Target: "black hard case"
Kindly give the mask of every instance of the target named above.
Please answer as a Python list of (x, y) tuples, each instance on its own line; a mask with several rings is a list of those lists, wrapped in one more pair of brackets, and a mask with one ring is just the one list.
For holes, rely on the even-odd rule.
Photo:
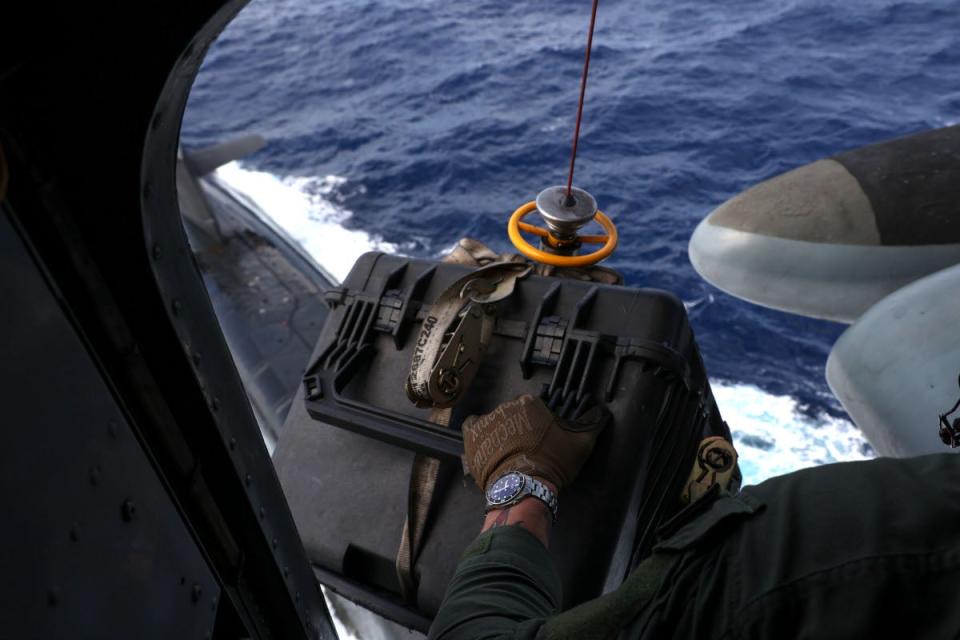
[[(717, 410), (682, 302), (667, 292), (531, 275), (520, 281), (514, 294), (499, 305), (494, 335), (476, 378), (455, 409), (449, 430), (427, 423), (428, 410), (418, 409), (405, 397), (404, 386), (419, 325), (433, 300), (452, 282), (470, 272), (469, 267), (370, 253), (360, 258), (342, 286), (326, 294), (331, 310), (273, 458), (318, 579), (346, 597), (409, 627), (425, 629), (438, 607), (462, 551), (480, 531), (484, 499), (471, 480), (463, 478), (457, 457), (462, 450), (459, 428), (464, 416), (486, 412), (521, 393), (540, 395), (557, 406), (587, 396), (606, 405), (614, 416), (576, 482), (563, 491), (550, 549), (563, 579), (564, 605), (569, 607), (617, 586), (654, 543), (656, 527), (679, 510), (678, 496), (691, 468), (699, 441), (708, 435), (730, 435)], [(406, 513), (408, 483), (414, 450), (427, 451), (449, 462), (438, 487), (424, 546), (416, 567), (420, 579), (416, 607), (402, 603), (393, 566)]]

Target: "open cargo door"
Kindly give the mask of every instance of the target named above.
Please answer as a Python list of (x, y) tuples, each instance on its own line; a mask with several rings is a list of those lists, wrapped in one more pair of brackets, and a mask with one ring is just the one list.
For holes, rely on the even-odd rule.
[(207, 47), (245, 2), (150, 1), (138, 3), (101, 2), (53, 9), (47, 5), (4, 17), (0, 75), (0, 146), (5, 154), (0, 239), (4, 299), (2, 393), (7, 440), (0, 456), (0, 474), (6, 506), (0, 627), (12, 637), (263, 638), (335, 638), (318, 582), (312, 573), (255, 418), (187, 242), (177, 203), (175, 170), (181, 118), (188, 91)]

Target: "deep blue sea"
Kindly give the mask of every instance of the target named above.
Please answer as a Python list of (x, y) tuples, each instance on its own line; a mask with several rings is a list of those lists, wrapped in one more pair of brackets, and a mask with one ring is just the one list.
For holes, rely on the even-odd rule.
[[(813, 0), (704, 2), (601, 0), (575, 182), (592, 193), (620, 228), (620, 248), (605, 264), (623, 271), (629, 284), (669, 289), (685, 300), (725, 417), (756, 454), (794, 451), (800, 461), (771, 463), (755, 477), (803, 465), (870, 455), (824, 382), (824, 360), (844, 326), (760, 308), (722, 293), (700, 279), (687, 261), (687, 241), (697, 223), (717, 205), (758, 181), (846, 149), (958, 121), (960, 110), (960, 8), (955, 0), (827, 2)], [(246, 133), (259, 133), (270, 141), (262, 151), (223, 171), (222, 178), (255, 197), (335, 273), (342, 274), (358, 252), (373, 246), (422, 257), (437, 257), (465, 234), (506, 252), (507, 215), (543, 188), (565, 180), (591, 0), (470, 1), (430, 0), (253, 0), (211, 48), (192, 93), (182, 128), (185, 148), (197, 148)]]

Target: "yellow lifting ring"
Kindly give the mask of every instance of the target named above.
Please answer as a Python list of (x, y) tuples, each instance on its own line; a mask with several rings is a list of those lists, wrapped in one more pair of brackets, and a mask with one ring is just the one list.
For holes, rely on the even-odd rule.
[(526, 257), (541, 263), (558, 267), (583, 267), (595, 264), (612, 254), (618, 244), (618, 234), (614, 223), (598, 209), (594, 218), (606, 231), (608, 235), (579, 235), (578, 241), (585, 244), (604, 244), (601, 248), (592, 253), (573, 256), (558, 255), (544, 251), (533, 246), (522, 237), (521, 230), (547, 239), (550, 234), (546, 229), (523, 222), (524, 217), (537, 210), (536, 201), (531, 201), (518, 208), (511, 216), (508, 223), (508, 235), (515, 248)]

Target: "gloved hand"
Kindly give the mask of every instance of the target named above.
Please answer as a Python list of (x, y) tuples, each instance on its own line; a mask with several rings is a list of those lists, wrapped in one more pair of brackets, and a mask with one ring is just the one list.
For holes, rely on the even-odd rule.
[(576, 476), (592, 451), (598, 435), (609, 420), (609, 413), (603, 406), (594, 406), (570, 422), (554, 415), (541, 400), (530, 395), (523, 395), (502, 404), (489, 414), (467, 418), (462, 427), (465, 451), (464, 461), (467, 472), (472, 475), (480, 489), (485, 491), (490, 483), (509, 471), (520, 471), (553, 484), (558, 491), (569, 484)]

